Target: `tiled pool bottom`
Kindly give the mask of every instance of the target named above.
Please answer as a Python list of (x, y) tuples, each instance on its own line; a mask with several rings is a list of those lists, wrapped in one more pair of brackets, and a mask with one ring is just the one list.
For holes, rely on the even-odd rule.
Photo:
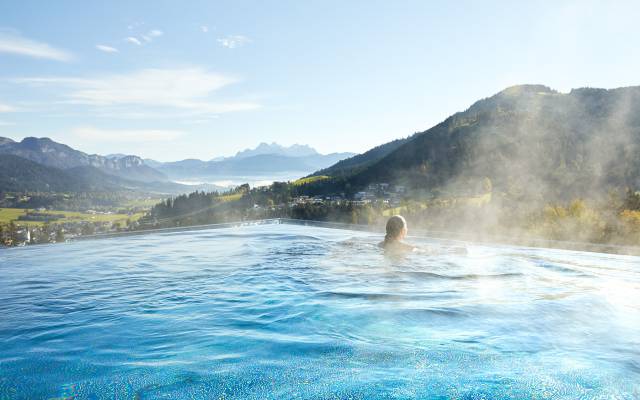
[(452, 253), (443, 243), (420, 238), (412, 241), (431, 250), (401, 259), (385, 257), (376, 245), (381, 237), (372, 233), (283, 224), (256, 225), (119, 237), (50, 246), (0, 250), (0, 399), (76, 398), (81, 399), (131, 398), (344, 399), (410, 398), (431, 399), (637, 399), (640, 393), (640, 258), (569, 251), (469, 245), (467, 255)]

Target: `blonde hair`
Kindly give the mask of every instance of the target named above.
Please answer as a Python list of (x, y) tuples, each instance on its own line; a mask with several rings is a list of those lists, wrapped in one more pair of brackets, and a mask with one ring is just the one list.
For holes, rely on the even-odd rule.
[(406, 220), (401, 215), (396, 215), (389, 218), (386, 225), (386, 233), (384, 241), (387, 243), (393, 240), (395, 240), (400, 236), (402, 232), (407, 226)]

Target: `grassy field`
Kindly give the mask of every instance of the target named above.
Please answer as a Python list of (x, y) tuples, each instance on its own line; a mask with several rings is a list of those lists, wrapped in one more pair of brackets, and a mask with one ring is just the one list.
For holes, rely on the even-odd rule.
[[(62, 211), (52, 211), (48, 210), (44, 212), (50, 214), (63, 214), (65, 217), (54, 222), (54, 223), (75, 222), (104, 222), (123, 223), (128, 219), (135, 221), (142, 217), (145, 213), (137, 213), (130, 216), (126, 214), (94, 214), (78, 212)], [(25, 209), (9, 208), (0, 208), (0, 223), (8, 223), (12, 221), (17, 225), (28, 226), (34, 226), (43, 225), (45, 222), (37, 221), (18, 221), (18, 217), (25, 214)]]
[(242, 198), (243, 193), (231, 193), (233, 194), (228, 194), (219, 196), (217, 197), (221, 202), (225, 202), (238, 200), (241, 198)]
[(302, 178), (297, 180), (293, 182), (293, 186), (298, 186), (315, 182), (325, 180), (331, 178), (328, 176), (310, 176), (312, 177)]

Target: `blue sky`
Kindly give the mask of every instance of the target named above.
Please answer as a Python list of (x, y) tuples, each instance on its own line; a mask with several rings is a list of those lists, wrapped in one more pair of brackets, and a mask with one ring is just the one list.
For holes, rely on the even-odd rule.
[(0, 2), (0, 135), (20, 139), (25, 136), (49, 137), (90, 153), (129, 153), (162, 160), (193, 158), (210, 159), (265, 142), (310, 144), (322, 152), (345, 151), (360, 152), (393, 139), (427, 129), (454, 113), (513, 84), (540, 83), (561, 91), (584, 86), (612, 88), (639, 84), (640, 56), (636, 41), (640, 37), (639, 2), (550, 1), (457, 1), (226, 1), (107, 1), (40, 1)]

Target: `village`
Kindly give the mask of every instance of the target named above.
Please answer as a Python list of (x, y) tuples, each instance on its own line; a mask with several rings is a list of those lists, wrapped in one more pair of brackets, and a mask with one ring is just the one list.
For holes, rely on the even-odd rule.
[(398, 207), (406, 194), (406, 187), (399, 185), (391, 185), (388, 183), (374, 183), (369, 185), (364, 191), (360, 191), (354, 194), (352, 199), (348, 199), (343, 195), (321, 196), (299, 196), (294, 198), (289, 204), (290, 207), (309, 204), (322, 204), (339, 205), (347, 203), (358, 206), (368, 205), (374, 203), (379, 202), (388, 207)]
[(86, 210), (82, 212), (52, 212), (43, 207), (35, 210), (22, 210), (22, 214), (7, 223), (0, 223), (0, 246), (13, 247), (49, 243), (59, 243), (79, 236), (122, 231), (135, 229), (138, 225), (136, 218), (133, 214), (129, 214), (127, 218), (109, 211)]

